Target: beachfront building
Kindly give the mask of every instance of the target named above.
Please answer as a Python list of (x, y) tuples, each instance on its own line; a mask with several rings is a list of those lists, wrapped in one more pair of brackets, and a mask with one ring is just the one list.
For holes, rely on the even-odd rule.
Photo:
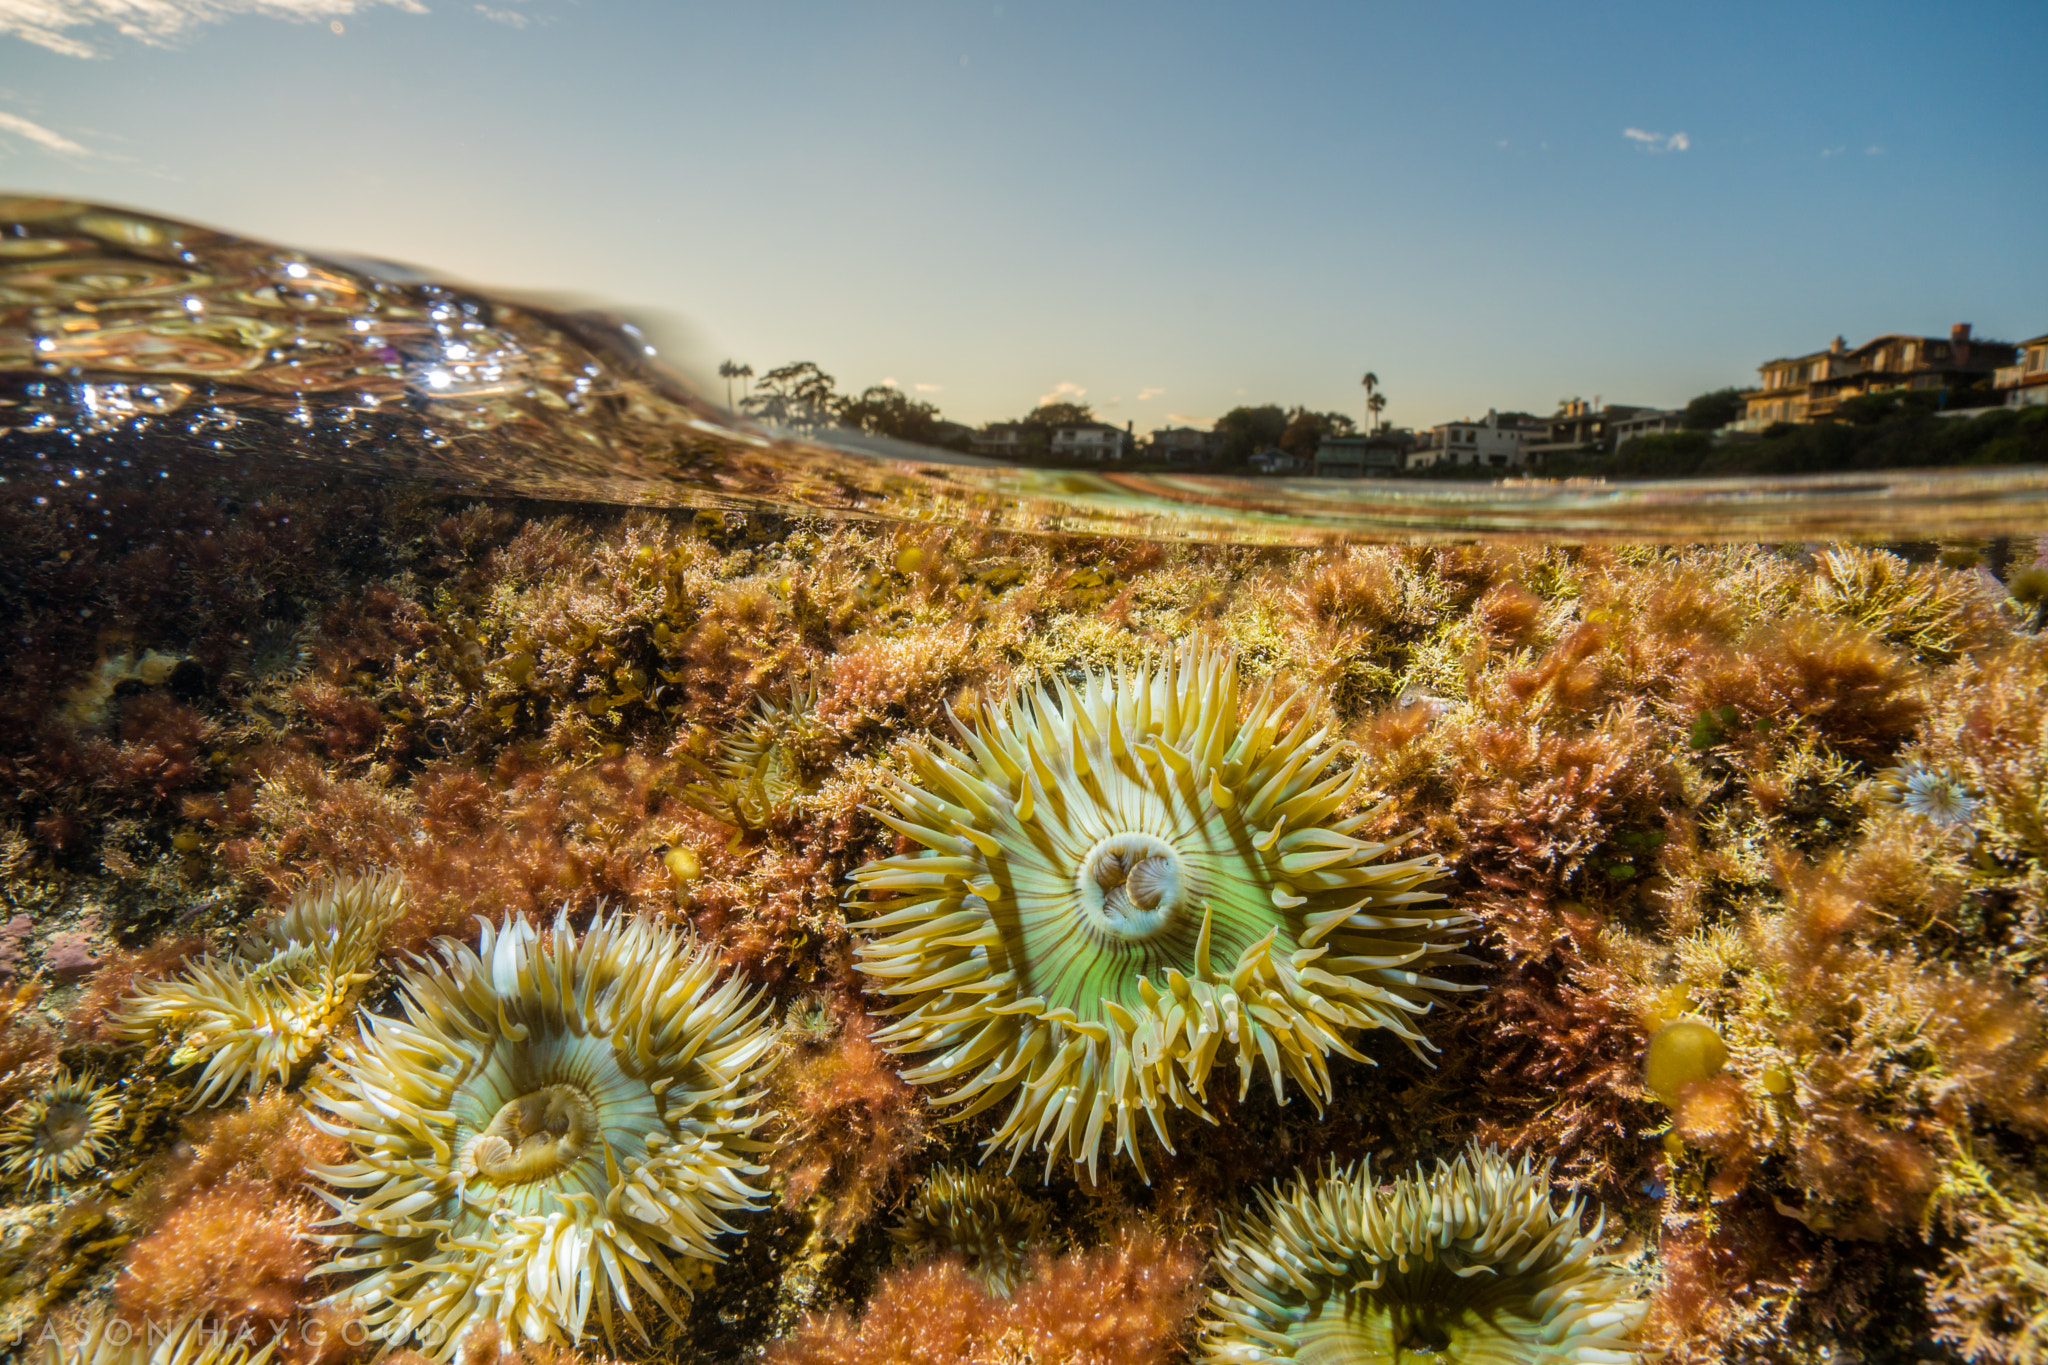
[(2019, 343), (2019, 356), (2015, 362), (1996, 371), (1993, 386), (2002, 396), (2004, 405), (2017, 407), (2048, 406), (2048, 334)]
[(1946, 338), (1888, 333), (1851, 350), (1839, 335), (1826, 351), (1768, 361), (1759, 367), (1760, 388), (1746, 398), (1747, 410), (1737, 429), (1755, 431), (1779, 423), (1803, 424), (1830, 418), (1843, 401), (1867, 394), (1900, 390), (1941, 390), (1944, 401), (1951, 392), (1991, 383), (1999, 369), (2014, 364), (2020, 348), (2008, 343), (1973, 338), (1969, 323), (1958, 323)]

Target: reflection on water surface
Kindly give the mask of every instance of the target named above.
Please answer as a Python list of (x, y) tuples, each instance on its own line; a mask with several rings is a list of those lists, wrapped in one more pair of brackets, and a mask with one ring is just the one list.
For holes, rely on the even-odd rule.
[(434, 281), (397, 267), (310, 255), (167, 220), (70, 201), (0, 198), (0, 397), (9, 480), (73, 482), (123, 468), (223, 462), (258, 484), (351, 473), (485, 495), (904, 518), (1008, 529), (1277, 544), (1504, 535), (1580, 540), (1900, 538), (2009, 532), (2048, 525), (2048, 473), (2030, 469), (1621, 484), (1363, 482), (1025, 469), (848, 433), (804, 440), (735, 424), (660, 362), (632, 325), (615, 318), (557, 311)]

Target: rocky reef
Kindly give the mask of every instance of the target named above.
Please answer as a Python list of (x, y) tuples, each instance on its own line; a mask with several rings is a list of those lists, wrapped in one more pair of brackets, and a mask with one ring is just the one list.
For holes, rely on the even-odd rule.
[[(361, 481), (268, 501), (134, 480), (97, 483), (92, 506), (0, 500), (0, 922), (0, 1341), (57, 1360), (150, 1359), (134, 1334), (225, 1326), (240, 1358), (337, 1365), (398, 1347), (393, 1359), (1106, 1362), (1287, 1359), (1289, 1322), (1336, 1322), (1316, 1295), (1346, 1276), (1393, 1286), (1381, 1334), (1408, 1351), (1463, 1339), (1424, 1287), (1495, 1256), (1555, 1272), (1514, 1310), (1589, 1360), (2027, 1362), (2048, 1353), (2048, 654), (2034, 544), (1681, 548), (1512, 544), (1297, 551), (1005, 536), (971, 530), (451, 500)], [(1092, 926), (1110, 962), (1082, 961), (1066, 923)], [(1127, 995), (1116, 962), (1159, 978)]]

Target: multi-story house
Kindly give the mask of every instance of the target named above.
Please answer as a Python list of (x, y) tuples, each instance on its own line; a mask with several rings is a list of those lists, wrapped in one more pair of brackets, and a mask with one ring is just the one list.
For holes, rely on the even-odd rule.
[(1213, 461), (1221, 452), (1222, 440), (1217, 433), (1186, 427), (1169, 427), (1153, 430), (1150, 435), (1150, 453), (1152, 458), (1179, 464), (1204, 464)]
[(1497, 468), (1522, 467), (1527, 461), (1527, 448), (1547, 439), (1551, 425), (1526, 413), (1489, 411), (1483, 420), (1467, 420), (1443, 424), (1422, 433), (1418, 446), (1407, 453), (1407, 468), (1419, 468), (1443, 465), (1487, 466)]
[(1099, 462), (1122, 459), (1131, 452), (1132, 436), (1130, 426), (1120, 429), (1106, 423), (1088, 422), (1054, 429), (1048, 451), (1053, 458), (1089, 460)]
[(2020, 354), (2016, 362), (2002, 367), (1995, 372), (1994, 387), (2002, 394), (2005, 405), (2019, 407), (2048, 406), (2048, 334), (2019, 343)]
[(1808, 423), (1830, 418), (1843, 401), (1866, 394), (1899, 390), (1956, 390), (1991, 380), (2000, 367), (2012, 364), (2019, 350), (2013, 344), (1972, 338), (1970, 323), (1955, 324), (1947, 338), (1888, 333), (1851, 350), (1839, 335), (1826, 352), (1769, 361), (1759, 367), (1761, 388), (1747, 397), (1747, 413), (1737, 429), (1755, 431), (1779, 422)]
[(1646, 410), (1628, 417), (1611, 422), (1610, 432), (1613, 448), (1619, 449), (1630, 441), (1646, 436), (1675, 433), (1683, 428), (1684, 409), (1668, 410)]
[(1546, 438), (1524, 446), (1524, 457), (1529, 464), (1536, 465), (1553, 458), (1612, 454), (1616, 447), (1615, 433), (1617, 425), (1658, 410), (1638, 405), (1604, 404), (1597, 398), (1590, 403), (1578, 398), (1566, 401), (1548, 421)]
[(972, 454), (1001, 460), (1014, 461), (1028, 453), (1029, 446), (1024, 428), (1015, 423), (992, 423), (970, 437), (969, 448)]

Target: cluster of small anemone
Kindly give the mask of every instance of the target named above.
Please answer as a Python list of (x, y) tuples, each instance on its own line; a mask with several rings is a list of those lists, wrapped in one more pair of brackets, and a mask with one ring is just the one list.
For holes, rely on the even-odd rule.
[(1007, 1177), (980, 1170), (944, 1166), (931, 1173), (914, 1193), (901, 1220), (889, 1232), (905, 1259), (914, 1262), (947, 1255), (959, 1256), (967, 1269), (999, 1296), (1013, 1292), (1032, 1251), (1047, 1244), (1050, 1226), (1046, 1210)]
[(238, 1328), (194, 1314), (170, 1323), (133, 1322), (125, 1318), (100, 1312), (69, 1329), (50, 1328), (39, 1335), (31, 1361), (36, 1365), (266, 1365), (277, 1356), (278, 1340), (255, 1341), (247, 1327)]

